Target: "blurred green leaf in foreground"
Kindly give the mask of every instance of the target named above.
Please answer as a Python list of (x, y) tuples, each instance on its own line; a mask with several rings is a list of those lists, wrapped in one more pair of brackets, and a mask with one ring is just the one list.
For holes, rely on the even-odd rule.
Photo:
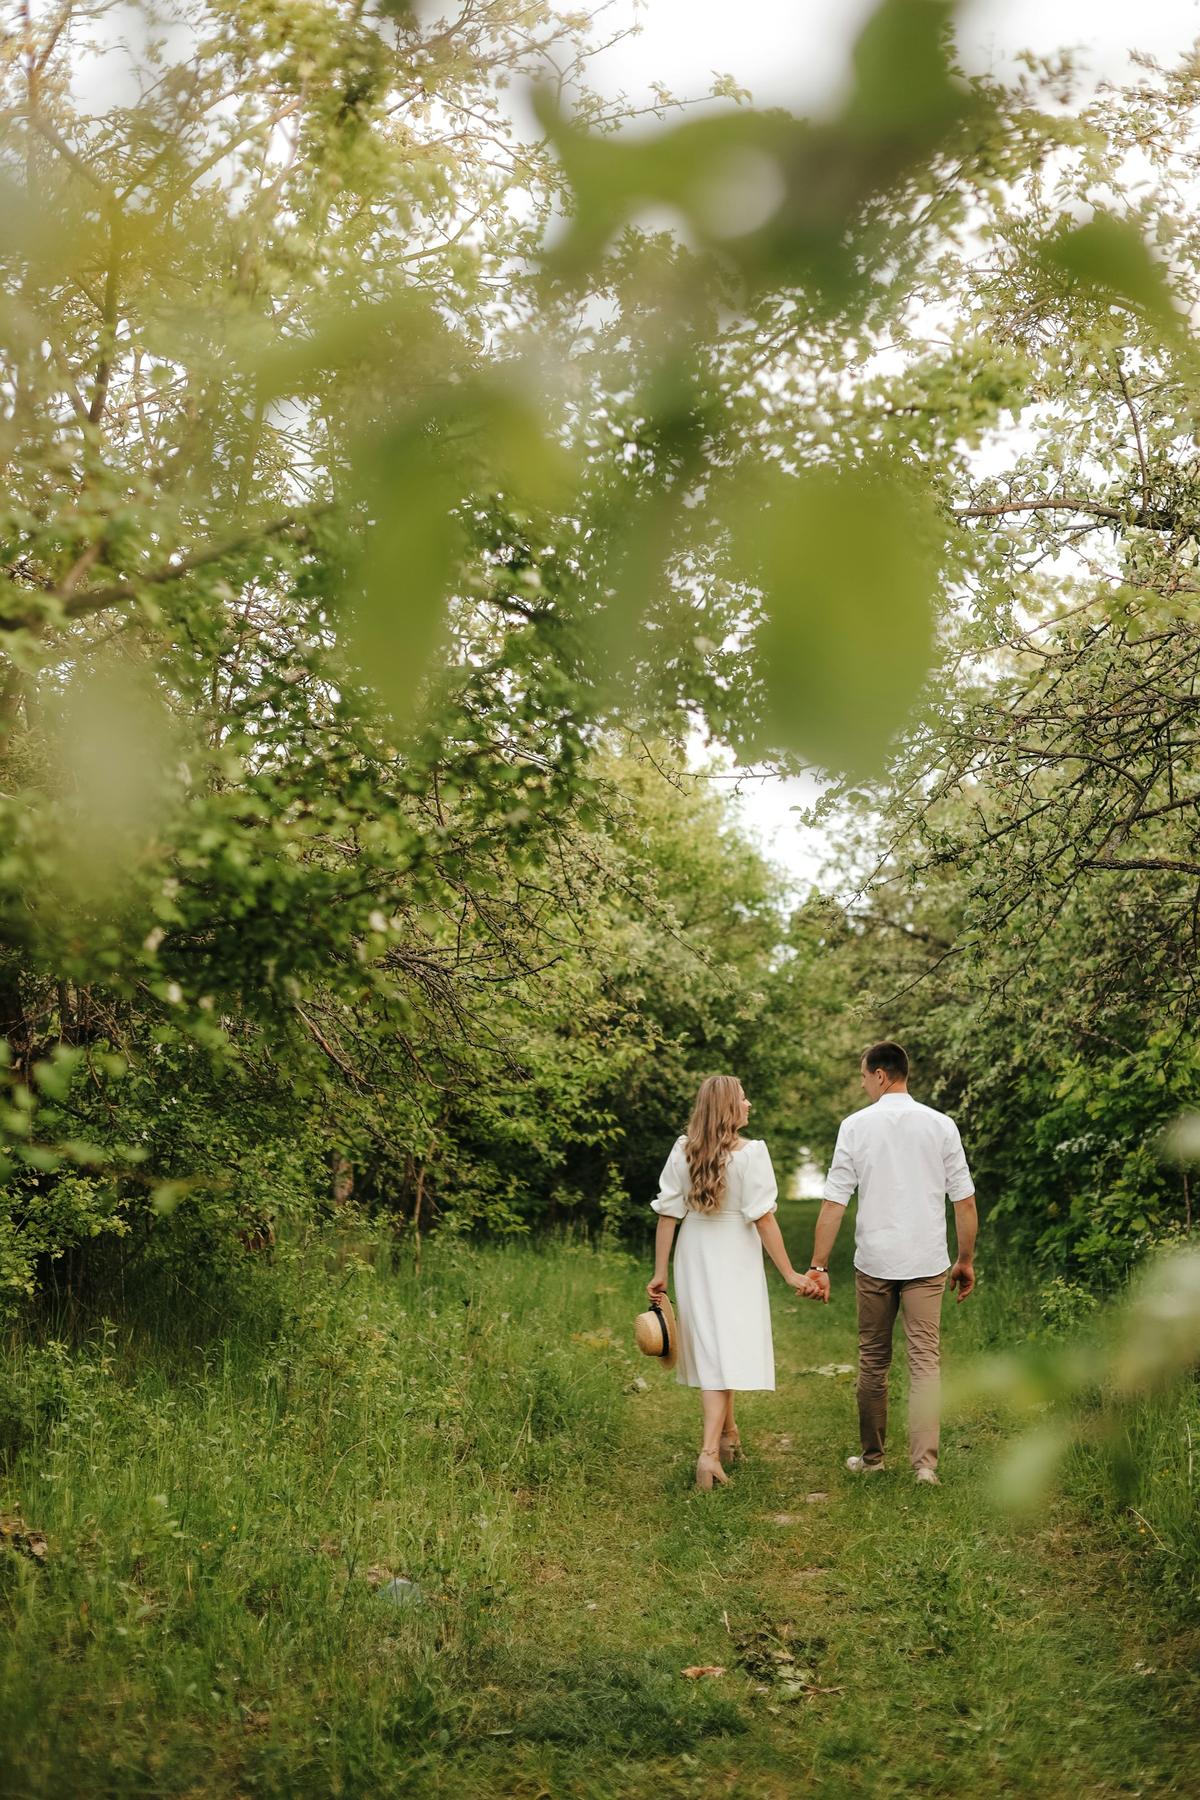
[(924, 677), (931, 657), (938, 581), (935, 545), (943, 530), (931, 507), (893, 472), (841, 474), (820, 469), (790, 477), (770, 468), (743, 480), (727, 511), (732, 555), (747, 581), (762, 593), (764, 617), (760, 635), (767, 699), (763, 754), (781, 745), (854, 775), (876, 768)]
[[(1019, 1351), (987, 1357), (952, 1380), (947, 1398), (954, 1409), (988, 1398), (1015, 1410), (1042, 1416), (1001, 1455), (996, 1493), (1002, 1503), (1020, 1509), (1042, 1502), (1065, 1456), (1079, 1442), (1092, 1442), (1108, 1460), (1118, 1485), (1131, 1485), (1137, 1472), (1128, 1465), (1123, 1430), (1129, 1411), (1200, 1369), (1200, 1247), (1185, 1242), (1159, 1252), (1139, 1271), (1129, 1292), (1090, 1317), (1087, 1328), (1062, 1342), (1036, 1344)], [(1195, 1115), (1183, 1116), (1167, 1142), (1178, 1161), (1200, 1159)]]

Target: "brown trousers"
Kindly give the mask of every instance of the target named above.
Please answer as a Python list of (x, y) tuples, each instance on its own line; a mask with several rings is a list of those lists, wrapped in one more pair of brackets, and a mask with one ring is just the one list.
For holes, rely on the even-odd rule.
[(908, 1280), (884, 1280), (856, 1271), (859, 1354), (857, 1393), (862, 1451), (866, 1465), (883, 1461), (887, 1421), (888, 1373), (892, 1357), (893, 1331), (898, 1310), (903, 1313), (910, 1381), (909, 1412), (909, 1452), (913, 1468), (936, 1469), (938, 1456), (940, 1397), (939, 1335), (941, 1303), (948, 1273)]

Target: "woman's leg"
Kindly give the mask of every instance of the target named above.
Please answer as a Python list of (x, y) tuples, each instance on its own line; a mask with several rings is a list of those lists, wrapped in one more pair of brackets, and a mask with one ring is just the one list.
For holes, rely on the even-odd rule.
[(719, 1446), (728, 1407), (731, 1401), (730, 1390), (715, 1390), (701, 1389), (703, 1415), (703, 1438), (701, 1455), (716, 1458), (719, 1454)]
[(721, 1427), (719, 1446), (719, 1453), (723, 1462), (737, 1461), (742, 1454), (739, 1434), (734, 1411), (735, 1392), (729, 1389), (726, 1396), (726, 1405)]

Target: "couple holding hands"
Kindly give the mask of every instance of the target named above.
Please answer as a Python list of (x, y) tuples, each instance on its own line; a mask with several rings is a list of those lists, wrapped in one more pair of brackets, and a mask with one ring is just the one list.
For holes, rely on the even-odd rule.
[[(655, 1243), (655, 1272), (647, 1290), (663, 1331), (660, 1355), (676, 1363), (679, 1383), (702, 1390), (703, 1436), (695, 1483), (703, 1490), (728, 1480), (723, 1464), (741, 1454), (733, 1401), (737, 1390), (775, 1390), (774, 1360), (763, 1250), (796, 1293), (824, 1302), (830, 1298), (829, 1258), (846, 1206), (858, 1190), (855, 1260), (858, 1336), (857, 1396), (862, 1453), (846, 1458), (852, 1472), (871, 1475), (884, 1469), (888, 1374), (896, 1316), (903, 1315), (910, 1375), (909, 1454), (918, 1482), (938, 1485), (940, 1308), (947, 1281), (964, 1301), (975, 1284), (973, 1261), (977, 1218), (972, 1180), (954, 1120), (914, 1100), (908, 1091), (909, 1058), (896, 1042), (872, 1044), (860, 1061), (861, 1083), (870, 1103), (841, 1123), (815, 1232), (812, 1263), (804, 1274), (793, 1269), (776, 1218), (777, 1186), (766, 1143), (741, 1136), (752, 1109), (736, 1077), (712, 1075), (700, 1087), (687, 1130), (670, 1152), (652, 1208), (659, 1215)], [(679, 1325), (669, 1318), (666, 1274), (677, 1223), (682, 1221), (673, 1261)], [(954, 1206), (958, 1256), (951, 1267), (944, 1210), (947, 1195)]]

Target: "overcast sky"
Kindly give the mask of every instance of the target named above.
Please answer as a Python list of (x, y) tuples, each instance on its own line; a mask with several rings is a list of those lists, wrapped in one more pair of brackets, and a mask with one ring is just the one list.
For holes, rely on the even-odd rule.
[[(589, 64), (590, 83), (604, 91), (649, 99), (650, 82), (662, 82), (681, 99), (708, 92), (714, 72), (733, 74), (758, 103), (783, 104), (802, 112), (836, 104), (838, 88), (847, 79), (849, 47), (875, 0), (648, 0), (615, 0), (605, 17), (609, 28), (638, 19), (643, 29)], [(1072, 47), (1093, 79), (1121, 78), (1130, 72), (1129, 53), (1137, 48), (1169, 61), (1189, 49), (1200, 34), (1200, 0), (1011, 0), (966, 0), (959, 14), (959, 50), (967, 70), (1003, 76), (1023, 49), (1044, 53)], [(810, 785), (751, 779), (742, 786), (744, 815), (771, 855), (803, 885), (815, 880), (829, 850), (825, 837), (802, 832), (791, 808), (814, 797)]]
[[(647, 95), (651, 81), (661, 81), (682, 97), (706, 92), (714, 71), (733, 73), (759, 101), (806, 109), (833, 98), (846, 73), (849, 48), (875, 0), (648, 0), (615, 0), (603, 18), (617, 25), (639, 20), (642, 33), (621, 43), (590, 65), (591, 80), (608, 90)], [(959, 13), (959, 43), (965, 66), (971, 71), (1003, 74), (1023, 48), (1045, 53), (1074, 46), (1095, 77), (1119, 77), (1127, 71), (1129, 50), (1136, 48), (1169, 58), (1189, 47), (1200, 31), (1200, 0), (1006, 0), (964, 0)]]

